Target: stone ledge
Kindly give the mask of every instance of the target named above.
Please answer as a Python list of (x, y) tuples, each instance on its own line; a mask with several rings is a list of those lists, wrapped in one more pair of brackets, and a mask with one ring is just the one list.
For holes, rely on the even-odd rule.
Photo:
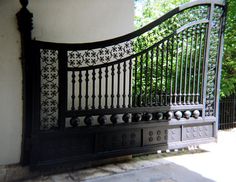
[(16, 164), (12, 165), (4, 165), (0, 166), (0, 181), (3, 182), (12, 182), (21, 180), (26, 179), (38, 177), (40, 174), (40, 172), (39, 171), (35, 171), (33, 172), (29, 170), (29, 167), (24, 167), (19, 164)]
[(145, 168), (152, 167), (169, 163), (168, 161), (163, 160), (163, 158), (168, 157), (181, 155), (185, 154), (189, 154), (200, 153), (206, 151), (199, 148), (195, 148), (191, 149), (187, 149), (166, 151), (157, 152), (156, 154), (142, 155), (138, 155), (134, 156), (130, 155), (113, 158), (110, 158), (91, 162), (85, 163), (84, 162), (83, 166), (80, 165), (68, 167), (64, 167), (56, 166), (50, 169), (39, 171), (32, 171), (27, 167), (23, 167), (19, 164), (12, 165), (0, 166), (0, 182), (10, 182), (27, 181), (31, 182), (31, 180), (35, 181), (39, 180), (40, 181), (50, 182), (59, 181), (77, 181), (93, 179), (106, 176), (110, 176), (110, 175), (123, 173), (127, 171), (130, 171)]
[[(17, 182), (21, 180), (25, 180), (34, 178), (39, 177), (43, 177), (49, 175), (61, 173), (66, 172), (70, 172), (74, 171), (78, 169), (104, 165), (107, 164), (123, 162), (127, 161), (132, 159), (132, 155), (126, 155), (128, 156), (123, 156), (114, 158), (110, 158), (102, 160), (94, 161), (90, 162), (85, 165), (81, 166), (74, 166), (66, 168), (60, 167), (58, 168), (56, 167), (52, 169), (45, 171), (41, 170), (33, 170), (35, 171), (30, 170), (28, 166), (21, 166), (20, 164), (4, 165), (0, 165), (0, 182)], [(86, 172), (86, 170), (89, 171), (93, 169), (85, 169)]]

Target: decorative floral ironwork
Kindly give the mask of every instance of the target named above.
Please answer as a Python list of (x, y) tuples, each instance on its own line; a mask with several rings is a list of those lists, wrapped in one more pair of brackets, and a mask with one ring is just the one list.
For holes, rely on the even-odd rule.
[(88, 50), (68, 51), (67, 55), (68, 57), (68, 67), (71, 67), (76, 68), (74, 67), (89, 66), (110, 62), (127, 57), (127, 56), (132, 55), (133, 51), (132, 48), (132, 44), (131, 40), (126, 42), (110, 46), (104, 48)]
[(41, 73), (41, 117), (41, 129), (49, 129), (53, 127), (57, 127), (58, 123), (58, 51), (54, 50), (44, 49), (40, 49), (40, 53)]
[(100, 49), (97, 55), (98, 59), (98, 61), (102, 62), (100, 63), (105, 63), (109, 62), (110, 58), (111, 60), (110, 50), (106, 48), (101, 48), (103, 49)]
[(215, 114), (215, 96), (216, 86), (217, 76), (216, 78), (217, 72), (216, 68), (217, 69), (219, 44), (219, 37), (220, 33), (221, 21), (223, 13), (223, 11), (222, 7), (215, 6), (212, 24), (210, 42), (210, 46), (208, 64), (207, 80), (206, 99), (206, 116), (214, 116)]
[(82, 65), (83, 61), (83, 56), (80, 52), (76, 51), (68, 51), (68, 56), (67, 54), (68, 58), (68, 67), (80, 67), (78, 66)]

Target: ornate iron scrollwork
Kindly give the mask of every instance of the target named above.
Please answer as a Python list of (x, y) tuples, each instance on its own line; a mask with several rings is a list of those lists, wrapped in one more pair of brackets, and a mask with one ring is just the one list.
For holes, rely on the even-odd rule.
[(41, 71), (41, 129), (53, 128), (58, 126), (58, 93), (59, 85), (58, 78), (58, 51), (54, 50), (45, 49), (41, 49), (40, 51)]
[(218, 56), (220, 47), (219, 40), (220, 42), (221, 30), (222, 23), (224, 16), (223, 18), (223, 14), (224, 12), (223, 7), (220, 7), (216, 6), (214, 10), (214, 14), (213, 18), (211, 31), (210, 38), (210, 46), (209, 51), (208, 68), (207, 81), (206, 98), (206, 116), (216, 116), (215, 109), (215, 99), (217, 76), (216, 78), (217, 74)]

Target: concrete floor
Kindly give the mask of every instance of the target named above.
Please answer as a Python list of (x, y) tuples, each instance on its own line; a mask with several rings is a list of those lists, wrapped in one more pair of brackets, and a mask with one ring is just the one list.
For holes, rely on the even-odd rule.
[(236, 129), (226, 131), (219, 131), (218, 143), (214, 143), (202, 145), (197, 150), (183, 151), (145, 156), (135, 158), (130, 161), (123, 163), (111, 164), (89, 169), (77, 171), (69, 173), (47, 176), (43, 176), (36, 179), (24, 181), (27, 182), (72, 182), (76, 181), (91, 182), (211, 182), (215, 181), (220, 182), (235, 182), (236, 180)]

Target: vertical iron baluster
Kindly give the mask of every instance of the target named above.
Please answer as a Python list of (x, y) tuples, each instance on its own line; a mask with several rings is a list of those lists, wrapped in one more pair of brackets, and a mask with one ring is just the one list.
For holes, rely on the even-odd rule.
[(127, 107), (126, 106), (125, 99), (126, 101), (125, 97), (126, 99), (126, 61), (124, 61), (123, 66), (123, 108)]
[(187, 96), (188, 96), (187, 104), (190, 104), (191, 94), (191, 88), (192, 72), (192, 66), (193, 50), (193, 42), (194, 30), (197, 28), (193, 27), (191, 30), (191, 42), (190, 46), (191, 44), (190, 51), (190, 60), (189, 73), (188, 88), (188, 92)]
[(120, 102), (119, 104), (120, 96), (120, 72), (121, 74), (120, 69), (120, 63), (118, 63), (117, 70), (118, 77), (117, 80), (117, 108), (120, 108)]
[(129, 90), (128, 99), (129, 97), (128, 101), (129, 99), (128, 103), (128, 107), (131, 107), (131, 100), (132, 94), (131, 96), (132, 86), (132, 59), (130, 59), (129, 62)]
[[(26, 69), (24, 73), (25, 79), (26, 79), (24, 83), (26, 87), (23, 87), (26, 89), (24, 94), (26, 94), (25, 103), (27, 114), (26, 118), (27, 128), (24, 128), (30, 131), (30, 128), (32, 128), (32, 131), (38, 131), (42, 127), (43, 130), (43, 125), (39, 123), (40, 116), (40, 112), (38, 112), (40, 109), (40, 96), (40, 83), (40, 73), (41, 75), (40, 67), (41, 67), (39, 59), (40, 59), (40, 50), (35, 47), (30, 51), (26, 53), (35, 56), (36, 59), (33, 60), (30, 58), (24, 61), (30, 61), (24, 66), (29, 66), (30, 70)], [(58, 74), (54, 79), (58, 79), (58, 84), (59, 88), (52, 90), (59, 90), (58, 97), (58, 101), (55, 101), (56, 103), (59, 102), (55, 107), (59, 107), (55, 110), (51, 112), (54, 113), (58, 111), (58, 121), (56, 121), (60, 130), (63, 130), (66, 126), (66, 113), (65, 113), (68, 109), (68, 80), (69, 82), (68, 76), (68, 72), (67, 68), (68, 68), (67, 62), (68, 64), (68, 51), (65, 49), (59, 49), (58, 52)], [(32, 98), (34, 95), (34, 107), (32, 108), (29, 102), (28, 98)], [(52, 126), (54, 125), (54, 120), (53, 122), (54, 117), (52, 116), (50, 121), (53, 121)], [(51, 70), (52, 72), (57, 71), (55, 70)], [(54, 86), (58, 85), (55, 82)], [(33, 72), (34, 77), (31, 76)], [(51, 72), (52, 78), (54, 76)], [(24, 153), (27, 155), (29, 152)], [(53, 106), (51, 109), (55, 109)], [(31, 123), (31, 119), (34, 121)], [(29, 65), (33, 65), (32, 67)], [(32, 115), (32, 119), (30, 115)]]
[(105, 71), (105, 107), (107, 110), (108, 106), (108, 66), (106, 66)]
[(95, 87), (96, 73), (94, 68), (93, 70), (92, 77), (93, 83), (93, 87), (92, 100), (92, 109), (95, 109)]
[(186, 104), (187, 88), (187, 79), (188, 65), (188, 45), (189, 33), (189, 29), (187, 29), (186, 36), (186, 54), (185, 63), (185, 67), (184, 82), (184, 87), (183, 100), (183, 104)]
[(163, 105), (163, 99), (162, 101), (163, 93), (163, 75), (164, 61), (164, 43), (163, 41), (161, 48), (162, 46), (161, 55), (161, 72), (160, 70), (161, 77), (160, 90), (161, 88), (160, 93), (160, 105)]
[[(225, 113), (227, 112), (224, 112), (224, 117), (225, 125), (225, 129), (228, 129), (228, 120), (227, 117), (228, 119), (228, 114)], [(224, 107), (224, 111), (227, 111), (228, 110), (227, 107), (227, 101), (225, 101)]]
[(158, 105), (158, 65), (159, 51), (159, 45), (155, 48), (157, 49), (156, 52), (156, 76), (155, 81), (156, 79), (155, 88), (155, 105)]
[(202, 57), (202, 31), (200, 28), (200, 38), (199, 36), (200, 42), (199, 51), (198, 66), (198, 70), (197, 85), (197, 91), (196, 100), (196, 104), (199, 104), (200, 90), (200, 81), (201, 71), (200, 73), (201, 69)]
[(198, 55), (197, 50), (198, 41), (198, 37), (197, 28), (195, 31), (195, 49), (194, 64), (194, 71), (193, 80), (192, 95), (192, 103), (193, 105), (195, 101), (196, 91), (195, 93), (196, 89), (196, 80), (195, 76), (196, 78), (197, 66), (197, 53)]
[(134, 96), (134, 101), (133, 106), (137, 106), (137, 72), (138, 64), (137, 66), (138, 62), (138, 58), (136, 56), (135, 59), (135, 74), (134, 78), (135, 76), (134, 81), (135, 81), (134, 86), (134, 93), (133, 98)]
[(177, 99), (178, 93), (177, 94), (178, 90), (177, 88), (178, 86), (178, 70), (179, 72), (178, 68), (178, 64), (180, 63), (178, 63), (179, 51), (178, 52), (179, 46), (179, 41), (180, 35), (178, 35), (180, 34), (176, 35), (177, 40), (176, 41), (176, 45), (177, 43), (176, 48), (176, 61), (175, 76), (175, 84), (174, 99), (174, 105), (178, 104), (177, 103)]
[(171, 44), (172, 42), (171, 51), (171, 62), (170, 77), (170, 105), (172, 105), (172, 88), (173, 90), (172, 86), (173, 88), (173, 82), (172, 84), (173, 80), (172, 76), (173, 72), (173, 61), (174, 57), (173, 59), (174, 55), (174, 36), (172, 36), (172, 39)]
[(82, 71), (79, 71), (79, 97), (78, 95), (79, 101), (79, 110), (82, 110)]
[[(216, 121), (220, 121), (219, 115), (221, 114), (219, 113), (220, 109), (219, 101), (220, 95), (220, 85), (222, 66), (223, 46), (224, 40), (224, 32), (225, 26), (227, 6), (223, 9), (223, 13), (221, 19), (220, 25), (219, 40), (219, 44), (217, 60), (217, 68), (216, 70), (217, 74), (216, 78), (215, 95), (215, 111), (214, 115), (216, 116)], [(231, 98), (235, 100), (234, 101), (232, 104), (233, 108), (234, 108), (232, 112), (230, 113), (234, 114), (232, 116), (232, 120), (230, 121), (236, 121), (236, 110), (235, 93), (234, 96)], [(214, 132), (216, 134), (219, 127), (218, 126), (218, 122), (216, 122), (216, 124)], [(234, 125), (234, 122), (232, 122), (232, 127), (236, 127)]]
[(153, 104), (152, 98), (153, 86), (153, 80), (152, 82), (153, 76), (153, 49), (151, 49), (151, 63), (150, 78), (150, 93), (149, 98), (150, 96), (149, 101), (149, 105), (152, 106)]
[(72, 93), (71, 97), (72, 99), (72, 103), (71, 110), (75, 110), (75, 71), (72, 71)]
[(224, 125), (225, 123), (223, 119), (223, 114), (225, 113), (221, 111), (223, 111), (223, 106), (224, 102), (222, 100), (219, 104), (219, 111), (220, 109), (219, 118), (219, 122), (220, 120), (219, 125), (219, 129), (224, 129)]
[[(68, 109), (67, 103), (68, 97), (67, 93), (68, 89), (68, 75), (67, 64), (68, 60), (67, 55), (68, 51), (65, 49), (61, 49), (58, 47), (54, 50), (47, 50), (50, 52), (52, 51), (59, 55), (57, 58), (55, 56), (55, 63), (53, 59), (46, 65), (46, 69), (53, 69), (44, 71), (49, 73), (46, 75), (42, 76), (40, 58), (44, 58), (40, 54), (41, 49), (46, 51), (47, 48), (37, 46), (33, 46), (31, 41), (32, 39), (31, 34), (32, 28), (32, 18), (33, 14), (27, 9), (28, 0), (20, 0), (22, 7), (17, 14), (18, 25), (18, 29), (21, 35), (22, 47), (21, 58), (24, 62), (23, 73), (23, 89), (24, 99), (23, 106), (24, 118), (21, 118), (27, 123), (24, 127), (24, 133), (23, 138), (24, 142), (22, 147), (23, 151), (23, 164), (29, 163), (29, 160), (36, 161), (38, 158), (37, 154), (40, 149), (39, 145), (35, 144), (32, 149), (33, 153), (32, 154), (28, 147), (31, 146), (31, 133), (37, 134), (39, 130), (50, 129), (54, 127), (63, 130), (65, 127), (65, 123), (66, 117), (65, 113)], [(43, 108), (39, 105), (43, 102), (43, 97), (50, 97), (47, 92), (45, 96), (40, 92), (42, 91), (40, 86), (47, 86), (43, 84), (44, 80), (51, 83), (48, 83), (49, 85), (55, 87), (48, 91), (53, 95), (46, 102), (44, 108), (51, 109), (45, 113), (44, 113), (46, 117), (41, 113)], [(44, 76), (48, 76), (52, 78), (43, 78)], [(57, 96), (56, 100), (52, 99)], [(31, 156), (27, 156), (30, 152)], [(60, 90), (59, 94), (56, 92)], [(56, 88), (59, 86), (60, 89)], [(51, 79), (51, 81), (47, 80)]]
[(168, 84), (168, 68), (169, 64), (168, 66), (169, 62), (169, 56), (168, 58), (169, 54), (169, 39), (167, 40), (166, 49), (166, 63), (165, 78), (165, 105), (169, 104), (168, 103), (168, 92), (167, 94), (168, 88), (167, 90)]
[(180, 78), (179, 93), (179, 100), (178, 104), (181, 104), (182, 102), (182, 84), (183, 70), (183, 66), (184, 52), (184, 37), (185, 33), (183, 30), (182, 35), (182, 42), (181, 55), (180, 70)]
[[(205, 66), (206, 61), (208, 62), (208, 60), (206, 60), (206, 59), (207, 53), (209, 57), (209, 53), (207, 49), (208, 44), (207, 42), (210, 35), (208, 32), (209, 32), (209, 23), (207, 27), (204, 27), (204, 30), (201, 30), (205, 33), (203, 34), (204, 36), (204, 42), (203, 46), (204, 48), (203, 55), (203, 59), (201, 69), (202, 67), (202, 73), (200, 82), (201, 84), (201, 88), (200, 88), (202, 93), (201, 97), (200, 97), (197, 99), (195, 99), (195, 103), (199, 102), (197, 101), (199, 100), (203, 101), (204, 107), (205, 105), (205, 99), (203, 98), (206, 98), (205, 88), (204, 83), (205, 85), (205, 73), (206, 73), (205, 69), (208, 69)], [(210, 16), (210, 12), (212, 8), (208, 8), (208, 16)], [(205, 114), (204, 112), (206, 111), (204, 111), (203, 114)], [(200, 33), (202, 33), (201, 31)]]
[(112, 80), (111, 81), (111, 108), (114, 108), (114, 75), (115, 75), (114, 71), (115, 69), (114, 68), (114, 64), (112, 64), (111, 71)]
[(89, 73), (87, 69), (86, 72), (86, 96), (85, 94), (86, 104), (85, 102), (86, 106), (85, 104), (85, 109), (88, 110), (88, 97), (89, 99), (88, 91), (89, 77)]
[(140, 89), (139, 102), (139, 106), (143, 105), (142, 104), (142, 76), (143, 72), (142, 74), (143, 68), (143, 63), (142, 65), (143, 58), (143, 54), (141, 54), (140, 61)]
[[(222, 129), (226, 129), (226, 125), (227, 125), (225, 118), (226, 113), (225, 115), (226, 112), (222, 112), (222, 118), (221, 118), (224, 122), (224, 128)], [(226, 102), (222, 103), (222, 111), (226, 110), (225, 109), (225, 103)]]
[(102, 92), (102, 71), (100, 67), (99, 69), (99, 97), (98, 95), (99, 100), (99, 104), (98, 108), (101, 109), (102, 108), (101, 104)]
[(146, 61), (145, 68), (145, 100), (144, 104), (146, 107), (148, 100), (148, 94), (147, 96), (148, 92), (148, 52), (146, 52), (145, 63)]

